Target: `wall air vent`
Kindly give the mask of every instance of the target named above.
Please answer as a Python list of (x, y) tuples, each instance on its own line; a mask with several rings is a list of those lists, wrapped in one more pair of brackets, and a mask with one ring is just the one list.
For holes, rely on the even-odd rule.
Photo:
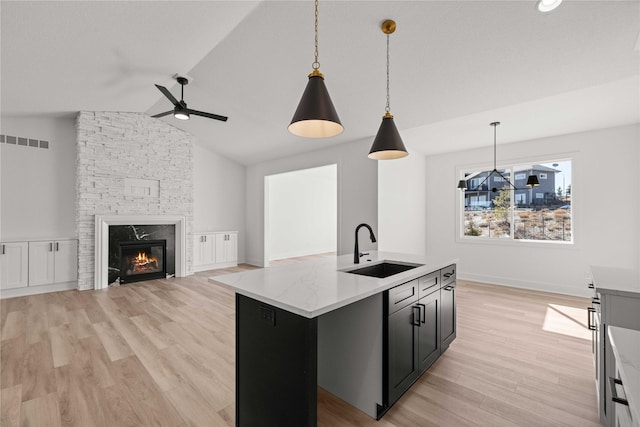
[(49, 147), (49, 141), (33, 139), (32, 138), (20, 137), (5, 135), (0, 135), (0, 143), (3, 143), (28, 147), (48, 149)]

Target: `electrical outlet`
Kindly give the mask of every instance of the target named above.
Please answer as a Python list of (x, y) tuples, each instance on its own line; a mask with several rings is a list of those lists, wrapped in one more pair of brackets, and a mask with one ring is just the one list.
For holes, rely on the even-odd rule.
[(263, 306), (261, 306), (260, 309), (260, 320), (261, 320), (272, 325), (273, 326), (275, 326), (275, 310), (271, 308)]

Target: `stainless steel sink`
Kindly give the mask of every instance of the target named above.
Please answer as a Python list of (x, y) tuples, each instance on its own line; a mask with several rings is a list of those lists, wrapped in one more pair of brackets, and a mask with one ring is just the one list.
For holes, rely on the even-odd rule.
[(388, 261), (375, 264), (350, 270), (342, 270), (348, 273), (380, 278), (385, 278), (421, 266), (421, 264), (404, 263)]

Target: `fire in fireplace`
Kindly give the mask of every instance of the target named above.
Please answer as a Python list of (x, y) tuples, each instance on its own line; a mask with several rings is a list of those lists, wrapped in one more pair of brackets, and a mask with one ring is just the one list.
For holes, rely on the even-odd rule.
[(166, 240), (146, 240), (142, 241), (119, 242), (119, 248), (120, 270), (120, 283), (125, 283), (162, 278), (166, 278), (166, 268), (165, 264), (166, 252)]

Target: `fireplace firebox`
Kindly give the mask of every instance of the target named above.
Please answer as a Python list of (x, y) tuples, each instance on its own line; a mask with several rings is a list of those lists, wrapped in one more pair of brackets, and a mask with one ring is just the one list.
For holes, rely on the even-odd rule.
[(143, 240), (139, 241), (119, 242), (119, 248), (120, 270), (120, 284), (162, 278), (166, 278), (166, 240)]

